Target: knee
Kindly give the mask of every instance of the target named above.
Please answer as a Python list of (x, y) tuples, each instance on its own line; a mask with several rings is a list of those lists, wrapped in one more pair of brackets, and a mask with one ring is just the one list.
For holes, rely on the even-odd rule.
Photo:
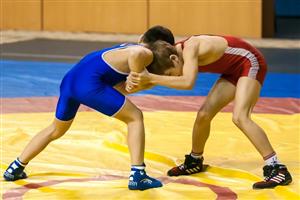
[(130, 112), (132, 113), (125, 118), (127, 119), (124, 119), (124, 122), (128, 123), (138, 121), (143, 121), (143, 114), (141, 110), (137, 109), (136, 109), (132, 112)]
[(234, 124), (238, 127), (243, 127), (244, 125), (245, 124), (250, 120), (249, 116), (245, 115), (246, 114), (237, 113), (233, 113), (232, 120)]
[(197, 113), (196, 123), (210, 122), (212, 119), (212, 118), (209, 112), (201, 110)]
[(133, 114), (132, 116), (132, 120), (136, 121), (139, 120), (137, 121), (143, 120), (143, 114), (141, 110), (137, 109)]
[(47, 128), (49, 129), (48, 134), (49, 132), (48, 137), (51, 141), (52, 141), (57, 139), (63, 136), (66, 131), (67, 130), (59, 129), (59, 128), (54, 125), (56, 124), (52, 124)]

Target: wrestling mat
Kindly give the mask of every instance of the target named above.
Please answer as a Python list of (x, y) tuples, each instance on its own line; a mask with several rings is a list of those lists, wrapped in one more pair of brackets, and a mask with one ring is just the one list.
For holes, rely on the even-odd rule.
[[(299, 139), (300, 129), (300, 105), (299, 74), (270, 74), (267, 78), (261, 97), (254, 110), (253, 119), (264, 128), (279, 157), (280, 161), (287, 165), (293, 177), (293, 182), (288, 186), (280, 186), (275, 189), (263, 190), (252, 190), (252, 184), (262, 179), (262, 168), (264, 163), (259, 154), (243, 134), (234, 125), (231, 120), (232, 104), (223, 109), (213, 121), (210, 137), (206, 146), (204, 157), (207, 165), (206, 171), (195, 175), (178, 177), (170, 177), (166, 175), (167, 170), (183, 161), (185, 155), (191, 151), (191, 135), (193, 124), (197, 111), (212, 84), (218, 76), (210, 74), (201, 74), (193, 91), (179, 91), (158, 87), (127, 97), (144, 111), (146, 134), (146, 151), (145, 158), (147, 173), (163, 181), (164, 187), (145, 191), (129, 191), (127, 187), (130, 165), (126, 139), (126, 125), (115, 119), (104, 116), (85, 107), (81, 108), (70, 130), (61, 138), (53, 142), (27, 166), (26, 171), (29, 176), (27, 179), (10, 182), (6, 182), (1, 179), (1, 196), (3, 200), (39, 199), (220, 199), (300, 199), (300, 160), (299, 153), (300, 143)], [(2, 79), (1, 118), (1, 175), (10, 162), (17, 157), (32, 137), (39, 131), (50, 123), (53, 118), (57, 97), (59, 81), (66, 70), (70, 68), (71, 64), (37, 62), (1, 61)]]

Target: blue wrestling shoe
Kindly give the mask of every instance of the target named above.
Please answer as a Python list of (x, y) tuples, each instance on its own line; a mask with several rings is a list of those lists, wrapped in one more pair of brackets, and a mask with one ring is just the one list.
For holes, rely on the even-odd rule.
[(24, 173), (24, 169), (26, 165), (22, 164), (17, 158), (15, 161), (11, 163), (4, 173), (4, 175), (3, 176), (6, 181), (15, 181), (19, 179), (23, 179), (28, 177), (27, 176), (25, 172)]
[(160, 181), (150, 177), (146, 174), (145, 170), (142, 169), (142, 170), (134, 168), (131, 169), (131, 174), (129, 178), (128, 188), (131, 190), (145, 190), (153, 188), (162, 187), (162, 183)]

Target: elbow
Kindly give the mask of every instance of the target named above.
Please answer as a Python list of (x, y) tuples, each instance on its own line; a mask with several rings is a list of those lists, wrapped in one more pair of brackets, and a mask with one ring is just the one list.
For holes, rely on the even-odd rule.
[(190, 90), (193, 89), (194, 85), (194, 82), (190, 81), (186, 81), (182, 88), (182, 89), (186, 90)]
[(185, 90), (189, 90), (193, 89), (193, 84), (188, 84), (187, 85), (186, 84), (184, 88)]
[(195, 78), (190, 76), (184, 76), (184, 75), (180, 77), (181, 87), (182, 90), (189, 90), (193, 89), (195, 82)]
[(188, 84), (190, 85), (187, 85), (185, 89), (188, 90), (194, 89), (193, 88), (193, 84)]

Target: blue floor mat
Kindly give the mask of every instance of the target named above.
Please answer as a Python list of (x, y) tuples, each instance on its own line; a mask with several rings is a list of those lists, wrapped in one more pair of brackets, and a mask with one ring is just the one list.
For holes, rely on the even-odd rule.
[[(25, 61), (1, 60), (0, 64), (1, 80), (1, 97), (24, 97), (47, 96), (59, 96), (59, 88), (60, 82), (64, 75), (73, 65), (73, 64), (68, 63)], [(300, 98), (300, 74), (292, 74), (268, 73), (263, 87), (261, 92), (261, 96), (266, 97), (287, 97)], [(149, 90), (142, 91), (133, 95), (143, 95), (148, 94), (164, 96), (206, 96), (213, 84), (219, 76), (218, 74), (200, 73), (194, 87), (192, 90), (178, 90), (166, 88), (167, 87), (157, 86)]]

